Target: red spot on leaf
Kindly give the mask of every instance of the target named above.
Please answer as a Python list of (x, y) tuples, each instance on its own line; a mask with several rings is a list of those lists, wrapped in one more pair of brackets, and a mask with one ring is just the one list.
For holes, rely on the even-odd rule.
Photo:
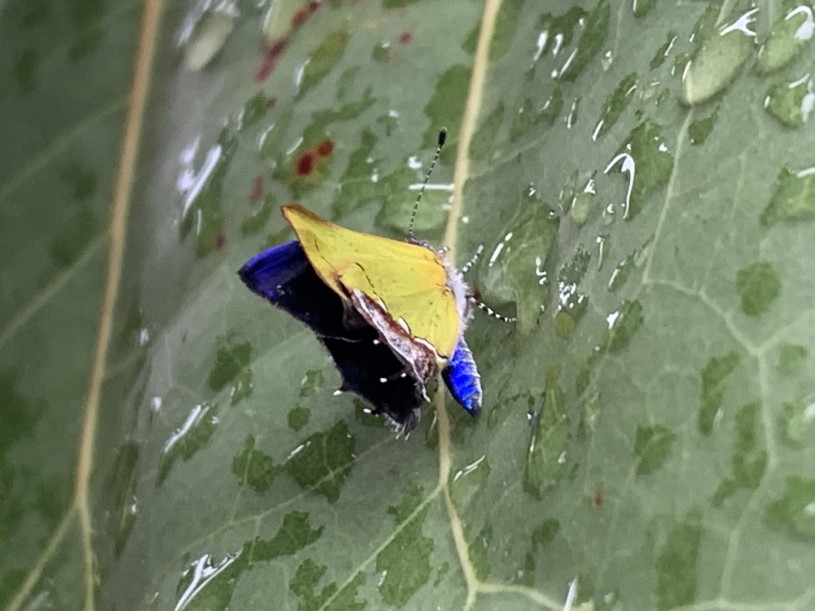
[(303, 25), (308, 18), (310, 14), (308, 10), (304, 9), (300, 9), (294, 13), (293, 17), (291, 22), (292, 28), (297, 28)]
[(312, 173), (316, 164), (315, 154), (309, 150), (301, 155), (297, 162), (296, 167), (297, 174), (300, 176), (306, 176)]
[(215, 250), (222, 250), (226, 242), (226, 236), (224, 232), (220, 232), (215, 236), (213, 245)]
[(333, 141), (329, 139), (325, 139), (318, 145), (317, 150), (317, 154), (322, 157), (330, 155), (333, 151), (334, 145)]
[(311, 0), (308, 5), (308, 12), (313, 13), (324, 3), (320, 0)]
[(592, 506), (596, 509), (598, 509), (602, 506), (604, 498), (603, 492), (601, 490), (597, 490), (592, 497)]
[(284, 37), (270, 43), (266, 47), (263, 58), (254, 75), (254, 81), (261, 82), (267, 79), (274, 70), (281, 55), (287, 46), (288, 38)]
[(259, 175), (254, 178), (251, 188), (249, 196), (249, 202), (253, 204), (258, 202), (261, 198), (263, 194), (264, 186), (264, 181), (263, 176)]
[(405, 44), (411, 41), (412, 37), (412, 32), (408, 31), (405, 31), (400, 34), (399, 38), (399, 42), (403, 44)]

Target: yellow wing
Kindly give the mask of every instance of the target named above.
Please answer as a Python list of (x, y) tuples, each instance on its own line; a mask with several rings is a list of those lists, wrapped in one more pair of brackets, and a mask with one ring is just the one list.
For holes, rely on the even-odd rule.
[(436, 252), (423, 246), (354, 231), (332, 223), (297, 204), (282, 206), (283, 216), (293, 228), (311, 265), (322, 280), (344, 300), (348, 298), (348, 289), (357, 289), (372, 299), (380, 301), (395, 321), (404, 320), (412, 337), (423, 339), (433, 346), (441, 357), (449, 358), (452, 354), (459, 336), (459, 317), (454, 296), (448, 283), (447, 272), (442, 261)]

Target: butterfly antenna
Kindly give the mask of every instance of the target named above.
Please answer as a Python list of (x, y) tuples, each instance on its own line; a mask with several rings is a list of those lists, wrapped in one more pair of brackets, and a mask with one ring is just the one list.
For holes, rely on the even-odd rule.
[(462, 275), (466, 274), (477, 262), (484, 249), (483, 245), (479, 245), (476, 251), (470, 259), (463, 265), (459, 271)]
[(408, 232), (408, 238), (415, 238), (414, 231), (413, 230), (418, 207), (424, 193), (430, 177), (439, 158), (442, 148), (445, 144), (447, 131), (446, 128), (442, 128), (439, 133), (437, 145), (435, 153), (426, 173), (424, 180), (416, 199), (411, 215)]
[(479, 300), (470, 295), (469, 299), (470, 303), (491, 317), (506, 323), (517, 323), (517, 317), (511, 317), (505, 316), (493, 310), (488, 306)]

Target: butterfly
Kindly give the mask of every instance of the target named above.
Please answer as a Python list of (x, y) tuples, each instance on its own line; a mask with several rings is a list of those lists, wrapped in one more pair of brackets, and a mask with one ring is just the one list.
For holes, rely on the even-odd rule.
[[(271, 248), (254, 256), (237, 272), (248, 288), (307, 325), (328, 350), (343, 380), (340, 390), (354, 392), (370, 403), (375, 414), (385, 414), (399, 433), (407, 433), (418, 425), (421, 401), (427, 400), (427, 386), (440, 373), (453, 398), (471, 415), (478, 416), (482, 402), (482, 390), (476, 364), (463, 336), (469, 316), (470, 299), (465, 281), (445, 255), (410, 234), (405, 242), (360, 232), (337, 225), (294, 203), (280, 209), (298, 239)], [(440, 132), (436, 155), (425, 178), (425, 185), (444, 143), (446, 131)]]

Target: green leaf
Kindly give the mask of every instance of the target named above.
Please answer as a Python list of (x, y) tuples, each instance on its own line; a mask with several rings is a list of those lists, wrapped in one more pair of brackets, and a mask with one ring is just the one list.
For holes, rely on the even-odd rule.
[[(812, 263), (815, 257), (815, 156), (812, 145), (813, 6), (802, 2), (477, 2), (295, 0), (231, 3), (9, 0), (0, 3), (0, 245), (0, 550), (0, 609), (200, 609), (563, 608), (571, 586), (576, 608), (806, 607), (815, 570), (815, 403)], [(471, 419), (441, 389), (411, 436), (400, 439), (357, 398), (335, 392), (341, 379), (309, 330), (247, 291), (235, 272), (251, 255), (293, 237), (277, 208), (294, 200), (344, 226), (401, 238), (440, 127), (450, 134), (416, 218), (419, 236), (440, 247), (446, 236), (458, 265), (483, 250), (466, 279), (485, 304), (519, 321), (511, 325), (475, 312), (466, 332), (485, 388), (483, 415)]]

